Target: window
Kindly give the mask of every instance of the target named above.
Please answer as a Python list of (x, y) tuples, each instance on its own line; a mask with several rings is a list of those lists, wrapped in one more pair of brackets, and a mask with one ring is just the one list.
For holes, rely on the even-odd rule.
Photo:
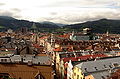
[(79, 79), (79, 75), (77, 75), (77, 79)]
[(105, 76), (108, 78), (109, 78), (109, 75)]
[(103, 78), (101, 79), (105, 79), (105, 77), (104, 76), (100, 76)]
[(7, 62), (7, 59), (4, 59), (5, 62)]
[(76, 76), (76, 73), (74, 73), (74, 76)]
[(113, 66), (109, 65), (110, 68), (113, 68), (111, 67)]
[(36, 79), (45, 79), (42, 75), (38, 74), (35, 78)]
[(40, 64), (40, 62), (37, 63)]
[(97, 67), (93, 67), (97, 70), (98, 70)]
[(104, 66), (106, 68), (107, 68), (105, 64)]
[(87, 72), (87, 68), (84, 68), (86, 72)]
[(120, 65), (117, 63), (113, 63), (114, 68), (115, 67), (118, 67)]
[(8, 73), (0, 73), (0, 79), (9, 79), (10, 77)]
[(7, 62), (7, 59), (1, 59), (1, 62)]
[(1, 63), (2, 62), (5, 60), (1, 59)]
[(21, 77), (18, 78), (21, 79)]

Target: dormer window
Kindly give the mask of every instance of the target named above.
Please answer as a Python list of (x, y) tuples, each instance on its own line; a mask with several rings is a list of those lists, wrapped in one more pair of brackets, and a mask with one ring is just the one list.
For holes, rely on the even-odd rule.
[(101, 79), (105, 79), (105, 77), (104, 76), (100, 76), (103, 78)]
[(5, 62), (7, 62), (7, 59), (4, 59)]
[(105, 64), (104, 67), (105, 68), (107, 68)]
[(117, 63), (113, 63), (114, 68), (115, 67), (118, 67), (120, 65)]
[(85, 68), (84, 69), (87, 73), (87, 68)]
[(7, 62), (7, 59), (1, 59), (1, 62)]
[(109, 65), (110, 68), (113, 68), (111, 67), (113, 66)]
[(97, 70), (98, 70), (97, 67), (93, 67)]

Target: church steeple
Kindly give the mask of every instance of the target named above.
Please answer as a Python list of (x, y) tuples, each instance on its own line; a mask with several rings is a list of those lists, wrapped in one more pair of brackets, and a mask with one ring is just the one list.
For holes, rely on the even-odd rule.
[(34, 22), (31, 28), (33, 29), (37, 29), (36, 25), (35, 24)]
[(109, 31), (107, 29), (106, 35), (109, 36)]
[(34, 33), (37, 29), (37, 28), (34, 22), (32, 26), (31, 27), (31, 28), (33, 31)]

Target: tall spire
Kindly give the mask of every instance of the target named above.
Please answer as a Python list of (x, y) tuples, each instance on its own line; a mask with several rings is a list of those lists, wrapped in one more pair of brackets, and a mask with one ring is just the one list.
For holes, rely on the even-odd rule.
[(107, 29), (106, 35), (109, 36), (109, 31)]
[(37, 28), (34, 22), (33, 25), (31, 27), (32, 31), (35, 33), (37, 29)]
[(33, 29), (37, 29), (36, 25), (35, 24), (34, 22), (31, 28)]

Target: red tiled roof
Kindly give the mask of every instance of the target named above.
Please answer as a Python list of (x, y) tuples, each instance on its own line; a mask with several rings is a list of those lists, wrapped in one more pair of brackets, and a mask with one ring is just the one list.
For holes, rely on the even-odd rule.
[(93, 55), (87, 55), (76, 57), (70, 57), (62, 58), (64, 62), (68, 62), (70, 60), (74, 61), (78, 61), (78, 59), (82, 60), (93, 59), (99, 57), (107, 57), (107, 55), (101, 54), (95, 54)]
[(70, 34), (66, 34), (62, 35), (58, 35), (58, 37), (69, 38), (70, 36)]
[(92, 55), (86, 55), (78, 57), (76, 58), (83, 60), (91, 59), (99, 57), (107, 57), (107, 55), (101, 54), (96, 54)]
[(62, 51), (63, 50), (59, 47), (54, 49), (53, 50), (53, 51), (58, 52), (58, 51)]
[(40, 37), (40, 39), (47, 39), (49, 37), (47, 36), (42, 36), (44, 37)]
[(64, 63), (65, 62), (68, 62), (70, 60), (75, 61), (79, 60), (77, 58), (73, 57), (66, 57), (68, 58), (63, 58)]

